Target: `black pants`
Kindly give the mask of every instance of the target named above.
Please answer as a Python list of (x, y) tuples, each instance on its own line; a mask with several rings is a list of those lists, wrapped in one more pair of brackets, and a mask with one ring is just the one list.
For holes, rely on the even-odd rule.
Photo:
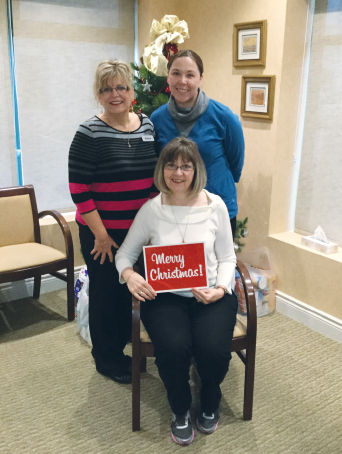
[(169, 293), (161, 293), (152, 301), (141, 302), (141, 317), (155, 348), (156, 363), (161, 378), (166, 388), (169, 402), (173, 413), (180, 415), (190, 409), (192, 399), (189, 381), (189, 373), (191, 358), (195, 359), (198, 373), (201, 379), (201, 402), (202, 412), (211, 413), (218, 408), (221, 398), (220, 384), (224, 379), (229, 367), (231, 356), (231, 343), (236, 320), (237, 302), (235, 294), (227, 294), (217, 302), (206, 305), (197, 302), (195, 298), (188, 298)]
[(234, 218), (230, 219), (231, 228), (232, 232), (233, 240), (234, 241), (236, 230), (236, 225), (237, 221), (236, 216)]
[[(89, 325), (91, 338), (93, 346), (92, 353), (98, 368), (109, 369), (120, 375), (128, 372), (128, 367), (129, 359), (122, 352), (131, 336), (132, 297), (126, 285), (119, 284), (119, 277), (114, 263), (110, 262), (107, 255), (105, 262), (101, 265), (99, 257), (96, 261), (90, 253), (94, 246), (94, 236), (89, 227), (78, 224), (79, 230), (82, 253), (87, 266), (89, 277)], [(117, 242), (117, 238), (116, 231), (112, 231), (108, 230), (109, 235)], [(116, 250), (112, 248), (113, 256), (115, 256)]]

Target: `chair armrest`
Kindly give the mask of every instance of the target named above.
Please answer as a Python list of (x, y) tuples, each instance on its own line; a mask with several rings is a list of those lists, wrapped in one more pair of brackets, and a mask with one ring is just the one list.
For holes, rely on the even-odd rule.
[(241, 277), (242, 282), (244, 290), (246, 300), (247, 314), (247, 329), (248, 335), (252, 338), (256, 339), (257, 321), (256, 303), (255, 296), (254, 288), (252, 283), (251, 278), (247, 269), (243, 262), (237, 259), (237, 265), (236, 267)]
[(67, 257), (72, 256), (73, 256), (73, 243), (70, 228), (66, 220), (65, 219), (58, 211), (54, 210), (46, 210), (44, 211), (39, 213), (38, 216), (39, 219), (44, 217), (46, 216), (50, 216), (52, 217), (56, 220), (62, 231), (65, 243), (66, 253)]

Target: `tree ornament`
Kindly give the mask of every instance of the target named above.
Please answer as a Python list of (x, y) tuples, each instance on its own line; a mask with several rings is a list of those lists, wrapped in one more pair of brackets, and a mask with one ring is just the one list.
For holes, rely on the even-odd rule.
[(153, 85), (146, 82), (144, 85), (144, 83), (142, 84), (144, 88), (143, 87), (143, 91), (149, 91), (151, 88), (152, 86)]
[(248, 232), (248, 230), (243, 228), (242, 230), (241, 228), (241, 235), (243, 238), (247, 236)]
[(169, 61), (171, 56), (178, 52), (177, 45), (175, 44), (168, 43), (166, 44), (165, 45), (165, 51), (167, 60)]
[[(170, 50), (174, 53), (178, 52), (177, 45), (183, 43), (185, 39), (189, 37), (188, 26), (185, 21), (180, 21), (178, 17), (174, 15), (165, 15), (160, 22), (153, 20), (150, 32), (153, 42), (146, 46), (143, 52), (143, 62), (148, 70), (159, 76), (167, 76), (167, 64), (170, 57)], [(168, 43), (169, 45), (165, 51), (165, 47)], [(172, 49), (172, 44), (174, 45), (173, 50)]]

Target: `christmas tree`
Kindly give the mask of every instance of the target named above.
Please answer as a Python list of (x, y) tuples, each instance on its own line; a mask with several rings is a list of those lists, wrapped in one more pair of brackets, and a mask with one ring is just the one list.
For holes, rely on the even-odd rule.
[(171, 56), (178, 52), (178, 44), (183, 43), (185, 39), (189, 37), (187, 23), (184, 21), (180, 21), (178, 17), (173, 15), (165, 15), (160, 22), (153, 20), (150, 32), (153, 41), (144, 49), (141, 66), (131, 63), (134, 73), (134, 77), (135, 99), (133, 109), (136, 113), (141, 112), (149, 116), (159, 107), (168, 102), (170, 91), (167, 82), (167, 64)]
[(245, 245), (246, 244), (242, 243), (242, 238), (246, 237), (248, 233), (247, 227), (248, 217), (247, 217), (242, 221), (237, 219), (236, 225), (236, 229), (234, 241), (234, 248), (236, 253), (240, 253)]
[(145, 114), (149, 117), (160, 106), (168, 102), (169, 96), (169, 88), (165, 76), (157, 76), (147, 69), (145, 65), (138, 66), (132, 63), (132, 67), (138, 74), (134, 74), (134, 80), (135, 98), (133, 106), (133, 111), (137, 113), (141, 112)]

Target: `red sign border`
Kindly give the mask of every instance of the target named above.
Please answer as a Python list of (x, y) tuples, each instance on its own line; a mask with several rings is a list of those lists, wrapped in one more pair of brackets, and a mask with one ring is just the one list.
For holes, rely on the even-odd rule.
[[(178, 246), (182, 246), (192, 244), (203, 244), (204, 252), (204, 258), (206, 274), (206, 280), (207, 286), (195, 287), (201, 289), (205, 288), (209, 288), (208, 274), (207, 265), (207, 261), (206, 246), (205, 242), (188, 242), (186, 243), (169, 244), (157, 245), (153, 245), (143, 246), (144, 266), (146, 271), (147, 269), (146, 264), (146, 260), (145, 249), (153, 247), (155, 248), (158, 247)], [(189, 287), (191, 288), (181, 288), (164, 290), (160, 290), (156, 291), (157, 295), (159, 293), (174, 292), (190, 290), (194, 287)], [(151, 283), (149, 281), (147, 276), (147, 272), (145, 273), (146, 281), (153, 287)]]

